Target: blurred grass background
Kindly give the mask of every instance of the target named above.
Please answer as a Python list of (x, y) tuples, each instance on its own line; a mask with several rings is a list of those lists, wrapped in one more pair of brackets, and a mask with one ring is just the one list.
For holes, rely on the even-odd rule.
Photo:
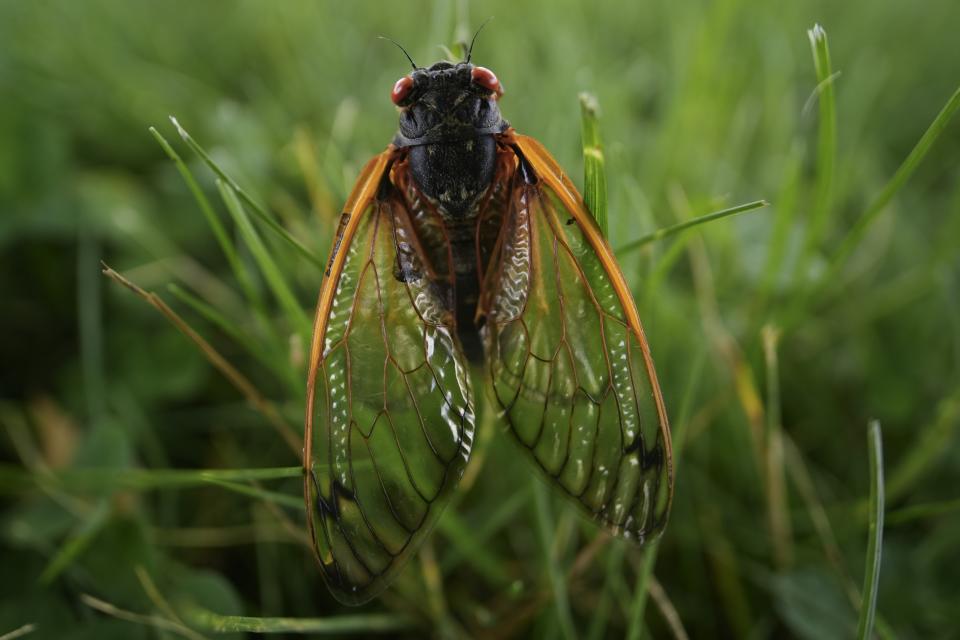
[[(877, 607), (883, 637), (960, 637), (955, 623), (960, 555), (960, 446), (960, 124), (951, 121), (905, 185), (864, 217), (960, 82), (956, 37), (960, 3), (931, 0), (920, 7), (889, 1), (766, 3), (755, 0), (613, 3), (546, 2), (407, 3), (66, 1), (0, 2), (0, 279), (2, 347), (0, 378), (0, 636), (31, 623), (42, 638), (168, 638), (250, 630), (506, 637), (851, 637), (857, 629), (868, 530), (868, 419), (881, 421), (885, 448), (887, 515)], [(305, 331), (322, 273), (278, 235), (181, 140), (167, 118), (173, 114), (229, 175), (313, 256), (325, 259), (343, 200), (364, 161), (387, 145), (397, 125), (388, 92), (407, 62), (379, 33), (400, 40), (420, 64), (429, 64), (491, 14), (497, 17), (479, 38), (473, 60), (496, 71), (506, 89), (503, 113), (518, 130), (541, 139), (575, 177), (582, 173), (578, 92), (589, 91), (599, 100), (606, 157), (611, 242), (616, 249), (654, 230), (722, 207), (765, 197), (773, 206), (701, 227), (619, 255), (640, 307), (673, 424), (678, 467), (674, 513), (663, 539), (652, 551), (608, 539), (536, 480), (520, 455), (488, 426), (464, 488), (426, 547), (386, 595), (358, 611), (345, 609), (329, 597), (305, 542), (296, 442), (302, 425)], [(166, 301), (263, 396), (253, 405), (165, 317), (101, 273), (101, 259)], [(198, 183), (195, 195), (149, 128), (170, 142)], [(807, 32), (819, 22), (830, 36), (816, 64)], [(224, 228), (218, 240), (196, 195)]]

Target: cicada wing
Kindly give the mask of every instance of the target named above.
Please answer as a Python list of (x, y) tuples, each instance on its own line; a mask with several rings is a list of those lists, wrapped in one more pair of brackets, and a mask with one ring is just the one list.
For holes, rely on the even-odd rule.
[(670, 436), (667, 418), (650, 354), (632, 297), (617, 264), (574, 186), (538, 142), (518, 135), (513, 141), (519, 157), (510, 202), (506, 207), (499, 241), (484, 280), (485, 334), (491, 379), (496, 400), (516, 440), (526, 449), (543, 473), (598, 521), (614, 533), (643, 542), (659, 534), (666, 522), (672, 498), (672, 470)]
[(405, 202), (390, 180), (389, 151), (371, 162), (358, 182), (344, 214), (318, 304), (308, 386), (304, 466), (307, 519), (325, 581), (338, 600), (359, 605), (382, 591), (428, 533), (467, 464), (474, 433), (474, 409), (467, 368), (455, 337), (455, 320), (443, 287), (427, 275), (432, 272), (417, 244)]

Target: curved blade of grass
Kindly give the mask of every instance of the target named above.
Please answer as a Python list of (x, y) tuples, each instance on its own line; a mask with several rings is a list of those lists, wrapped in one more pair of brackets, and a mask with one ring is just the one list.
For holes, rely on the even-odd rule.
[(289, 244), (302, 256), (321, 270), (325, 269), (325, 265), (322, 259), (315, 255), (305, 246), (271, 217), (262, 206), (255, 201), (224, 171), (213, 160), (207, 153), (180, 124), (175, 117), (170, 116), (171, 123), (176, 127), (179, 134), (186, 143), (217, 175), (223, 181), (228, 184), (231, 188), (245, 204), (249, 206), (259, 220)]
[(302, 383), (296, 370), (289, 366), (288, 360), (271, 356), (264, 347), (262, 342), (253, 338), (213, 306), (184, 289), (175, 283), (168, 284), (168, 290), (179, 299), (192, 308), (200, 315), (223, 331), (244, 348), (260, 362), (280, 378), (285, 379), (290, 387), (296, 391), (300, 390)]
[(300, 304), (290, 289), (282, 273), (248, 217), (245, 209), (239, 200), (237, 191), (227, 182), (218, 179), (217, 184), (224, 201), (276, 298), (293, 324), (306, 340), (311, 331), (311, 323)]
[(262, 349), (235, 323), (230, 320), (214, 307), (175, 283), (170, 283), (166, 289), (208, 321), (223, 331), (235, 341), (256, 356), (263, 353)]
[(928, 153), (960, 107), (960, 87), (958, 87), (887, 183), (843, 238), (820, 277), (799, 295), (794, 296), (793, 302), (783, 314), (779, 323), (787, 333), (805, 320), (805, 312), (812, 301), (822, 296), (832, 284), (835, 291), (843, 291), (840, 273), (855, 249), (859, 246), (869, 228), (898, 192), (907, 182)]
[(872, 634), (876, 612), (876, 602), (879, 580), (882, 550), (882, 538), (884, 522), (884, 492), (882, 438), (880, 423), (874, 419), (868, 428), (869, 461), (871, 474), (869, 535), (866, 559), (866, 566), (857, 636), (859, 640), (867, 640)]
[(298, 455), (302, 449), (302, 443), (271, 402), (262, 396), (255, 386), (156, 294), (143, 289), (108, 266), (104, 264), (103, 273), (132, 291), (160, 312), (198, 347), (210, 363), (216, 367), (247, 399), (250, 404), (262, 414)]
[(110, 500), (102, 499), (97, 502), (96, 508), (80, 522), (78, 527), (50, 560), (39, 577), (39, 582), (44, 585), (49, 584), (81, 554), (88, 546), (107, 521), (111, 511)]
[(137, 564), (134, 568), (134, 572), (142, 588), (149, 599), (162, 614), (173, 621), (184, 624), (173, 608), (162, 594), (151, 576), (144, 566)]
[(659, 609), (664, 620), (671, 631), (673, 636), (677, 640), (689, 640), (689, 637), (683, 625), (675, 606), (655, 575), (651, 577), (649, 588), (650, 595)]
[(619, 255), (639, 249), (648, 244), (685, 230), (708, 222), (769, 206), (769, 202), (765, 200), (757, 200), (696, 217), (677, 224), (662, 228), (647, 234), (617, 249), (615, 253)]
[(253, 284), (237, 253), (235, 245), (223, 224), (197, 182), (192, 172), (180, 156), (163, 136), (153, 127), (149, 127), (150, 132), (173, 162), (212, 230), (235, 276), (248, 299), (255, 306), (262, 308), (262, 302), (256, 288)]
[(604, 154), (600, 134), (598, 116), (599, 105), (595, 96), (585, 92), (580, 94), (582, 148), (584, 164), (584, 202), (596, 221), (605, 238), (608, 234), (608, 219), (607, 215), (608, 205)]
[(958, 87), (900, 166), (875, 199), (861, 216), (843, 239), (838, 250), (830, 261), (828, 268), (818, 284), (817, 290), (830, 283), (835, 281), (837, 273), (846, 262), (852, 252), (860, 243), (869, 227), (901, 188), (904, 186), (945, 129), (960, 106), (960, 87)]
[(811, 256), (816, 250), (822, 240), (828, 219), (833, 195), (834, 170), (837, 142), (837, 128), (834, 83), (836, 76), (832, 70), (827, 34), (819, 24), (815, 24), (808, 32), (818, 83), (815, 93), (819, 104), (819, 114), (816, 171), (815, 202), (811, 218), (807, 226), (803, 246), (796, 264), (794, 273), (796, 279), (803, 279)]
[(14, 640), (25, 636), (37, 630), (38, 626), (33, 623), (28, 623), (0, 636), (0, 640)]
[(112, 617), (123, 620), (151, 627), (160, 630), (172, 632), (191, 640), (204, 640), (205, 637), (182, 624), (159, 615), (151, 615), (141, 614), (122, 609), (110, 603), (86, 594), (81, 594), (80, 599), (85, 605)]
[(260, 329), (276, 342), (281, 339), (275, 331), (274, 323), (269, 320), (262, 293), (253, 280), (248, 267), (239, 257), (233, 240), (201, 188), (191, 170), (169, 143), (154, 127), (149, 127), (151, 133), (174, 163), (212, 230), (245, 297), (248, 302)]
[(186, 620), (192, 625), (203, 630), (221, 633), (241, 632), (254, 633), (296, 633), (324, 635), (394, 633), (411, 628), (413, 622), (401, 616), (389, 614), (373, 614), (334, 616), (321, 618), (258, 617), (221, 615), (196, 606), (186, 606), (181, 609)]

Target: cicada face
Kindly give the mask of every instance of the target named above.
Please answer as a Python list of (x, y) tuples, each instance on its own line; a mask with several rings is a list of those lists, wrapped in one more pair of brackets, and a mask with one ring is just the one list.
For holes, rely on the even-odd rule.
[(397, 146), (405, 146), (472, 138), (476, 136), (502, 132), (508, 125), (502, 120), (497, 101), (503, 91), (496, 76), (490, 70), (465, 62), (458, 63), (438, 62), (428, 68), (420, 68), (397, 81), (391, 95), (392, 100), (401, 108)]
[[(670, 508), (673, 478), (667, 418), (651, 357), (631, 294), (610, 250), (573, 184), (539, 142), (516, 133), (499, 114), (500, 83), (490, 70), (470, 64), (440, 62), (427, 69), (417, 68), (395, 84), (391, 97), (400, 109), (400, 129), (389, 148), (367, 164), (346, 204), (318, 302), (308, 385), (304, 466), (308, 524), (324, 577), (337, 599), (354, 605), (382, 592), (430, 531), (468, 463), (475, 434), (474, 388), (482, 385), (495, 401), (499, 419), (543, 476), (610, 532), (644, 543), (662, 532)], [(483, 366), (480, 385), (471, 383), (472, 363)]]

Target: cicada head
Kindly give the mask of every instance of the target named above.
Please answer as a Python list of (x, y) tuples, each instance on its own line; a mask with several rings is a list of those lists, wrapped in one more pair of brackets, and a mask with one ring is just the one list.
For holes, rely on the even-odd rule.
[(485, 67), (476, 66), (469, 62), (452, 63), (441, 60), (428, 68), (417, 68), (396, 82), (391, 94), (392, 101), (400, 108), (398, 146), (467, 139), (486, 134), (502, 133), (508, 126), (500, 114), (497, 100), (504, 92), (495, 74)]

